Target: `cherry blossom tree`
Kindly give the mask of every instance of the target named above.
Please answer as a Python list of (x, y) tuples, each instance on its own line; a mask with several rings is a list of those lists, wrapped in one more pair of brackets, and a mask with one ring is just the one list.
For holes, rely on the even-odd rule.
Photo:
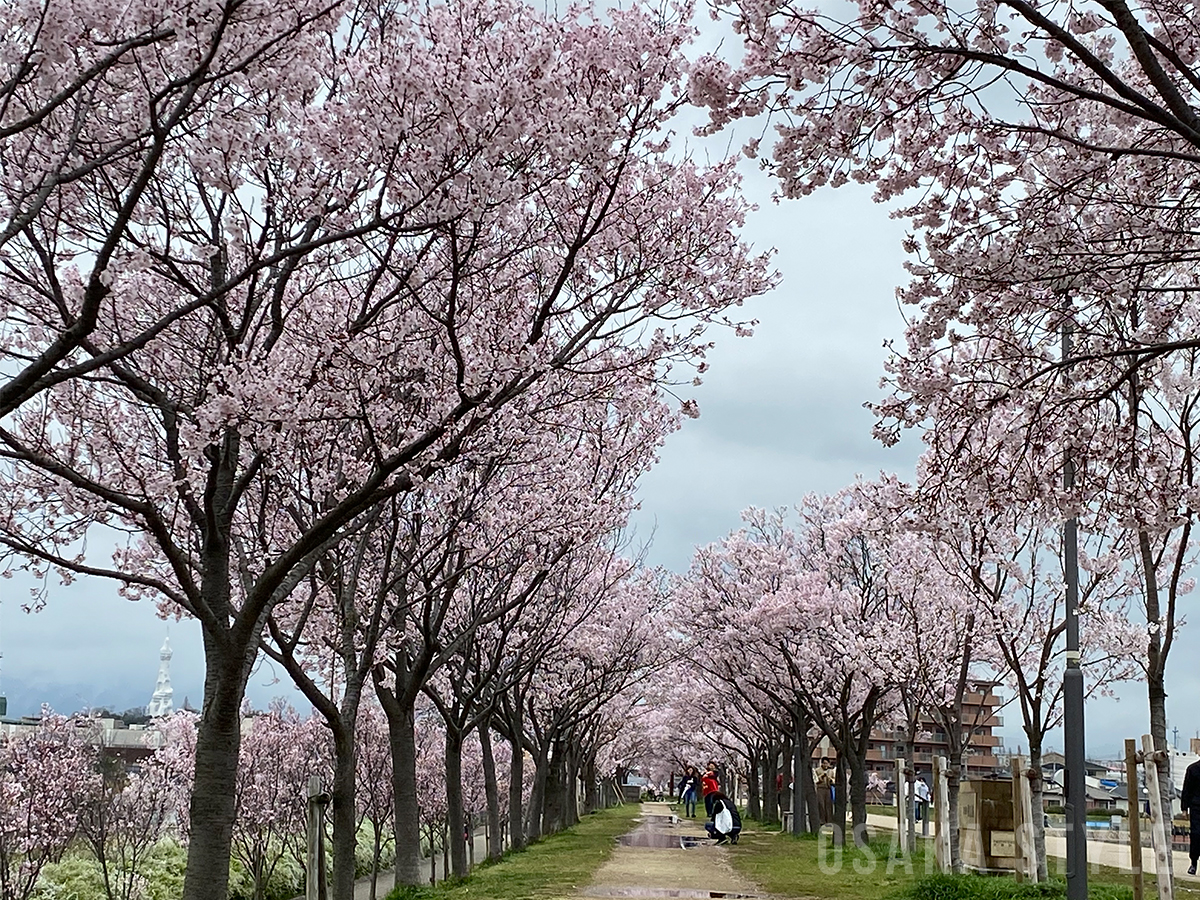
[(443, 854), (443, 876), (448, 868), (445, 864), (448, 859), (448, 824), (445, 791), (444, 738), (439, 717), (434, 709), (426, 705), (415, 718), (415, 738), (417, 769), (417, 805), (403, 809), (397, 806), (396, 815), (413, 817), (417, 820), (424, 846), (428, 849), (430, 861), (430, 883), (435, 880), (435, 861), (438, 851)]
[(747, 636), (773, 654), (768, 662), (784, 711), (790, 706), (808, 715), (837, 751), (839, 786), (834, 822), (844, 822), (848, 798), (857, 837), (865, 826), (866, 753), (872, 728), (895, 701), (900, 633), (892, 625), (886, 544), (874, 531), (870, 489), (858, 484), (832, 497), (807, 497), (798, 509), (799, 527), (788, 529), (783, 517), (751, 509), (745, 515), (747, 527), (714, 546), (699, 551), (693, 567), (693, 584), (710, 620), (726, 609), (733, 620), (729, 631)]
[[(747, 205), (733, 194), (732, 164), (704, 167), (668, 154), (664, 127), (678, 104), (688, 29), (640, 6), (595, 17), (579, 9), (555, 18), (512, 0), (484, 0), (461, 7), (349, 4), (260, 64), (243, 66), (245, 79), (179, 135), (179, 149), (130, 213), (121, 252), (102, 271), (109, 297), (84, 352), (97, 366), (92, 377), (62, 380), (16, 410), (0, 432), (7, 484), (0, 526), (6, 546), (36, 567), (116, 578), (130, 597), (151, 597), (199, 619), (205, 640), (206, 690), (197, 738), (185, 898), (223, 898), (234, 818), (241, 701), (267, 614), (313, 571), (321, 553), (376, 504), (414, 490), (450, 464), (486, 461), (567, 391), (600, 391), (623, 378), (659, 379), (703, 361), (704, 328), (771, 283), (765, 268), (736, 238)], [(74, 269), (74, 246), (60, 245), (20, 271), (56, 283), (72, 298), (90, 283)], [(109, 563), (83, 552), (83, 536), (99, 524), (129, 534)], [(45, 321), (62, 318), (53, 292), (29, 292)], [(169, 318), (155, 338), (113, 359), (113, 348)], [(170, 319), (181, 304), (196, 301), (196, 314)]]
[(373, 703), (367, 703), (361, 708), (357, 721), (358, 737), (356, 745), (356, 796), (359, 823), (370, 822), (372, 837), (372, 864), (369, 900), (375, 900), (384, 847), (391, 842), (394, 858), (395, 850), (393, 819), (395, 809), (392, 791), (391, 762), (391, 748), (388, 736), (386, 719), (381, 709)]
[[(112, 312), (123, 301), (113, 285), (113, 275), (146, 247), (139, 233), (146, 208), (162, 202), (195, 148), (188, 135), (207, 131), (218, 117), (230, 136), (247, 123), (248, 106), (236, 98), (258, 79), (274, 80), (280, 88), (303, 90), (307, 76), (295, 64), (331, 26), (338, 3), (288, 3), (285, 14), (277, 4), (241, 3), (198, 10), (191, 3), (135, 3), (113, 8), (75, 0), (41, 3), (12, 3), (0, 13), (0, 136), (5, 142), (5, 176), (0, 182), (0, 300), (4, 314), (0, 338), (5, 374), (0, 390), (0, 415), (8, 415), (23, 403), (67, 379), (87, 376), (160, 336), (176, 320), (212, 303), (225, 286), (197, 295), (178, 294), (174, 303), (126, 320), (121, 330), (113, 330)], [(279, 242), (268, 255), (230, 277), (234, 283), (305, 254), (317, 244), (303, 240)], [(338, 230), (318, 227), (310, 237), (333, 238)]]
[(47, 864), (58, 861), (77, 835), (85, 798), (94, 791), (97, 782), (95, 749), (88, 744), (82, 723), (44, 711), (35, 731), (5, 737), (0, 743), (0, 897), (4, 900), (29, 900), (41, 872)]
[(85, 793), (79, 820), (79, 833), (98, 862), (108, 900), (133, 900), (145, 888), (145, 860), (167, 832), (181, 809), (187, 808), (180, 795), (191, 759), (167, 745), (168, 736), (160, 731), (162, 743), (149, 758), (132, 767), (118, 756), (108, 753), (101, 736), (96, 762), (98, 777), (92, 780), (93, 792)]
[(664, 625), (665, 597), (659, 573), (639, 567), (611, 552), (593, 557), (579, 569), (580, 578), (560, 579), (545, 586), (549, 593), (569, 588), (570, 609), (556, 638), (536, 655), (536, 664), (524, 689), (507, 692), (502, 702), (507, 708), (499, 719), (513, 744), (514, 760), (520, 749), (528, 749), (534, 761), (533, 783), (525, 824), (527, 838), (537, 838), (579, 821), (576, 786), (589, 738), (589, 726), (637, 683), (670, 660)]
[(296, 712), (276, 701), (268, 712), (252, 716), (242, 742), (237, 778), (237, 814), (233, 835), (233, 855), (244, 867), (252, 881), (255, 900), (265, 898), (268, 884), (281, 862), (289, 858), (303, 871), (307, 842), (306, 816), (308, 799), (307, 784), (311, 775), (327, 776), (330, 755), (323, 729), (316, 717), (300, 718)]
[[(1130, 529), (1129, 542), (1140, 569), (1146, 626), (1144, 658), (1152, 734), (1159, 749), (1166, 749), (1165, 671), (1192, 558), (1192, 377), (1198, 338), (1193, 269), (1196, 250), (1191, 168), (1196, 158), (1194, 24), (1186, 10), (1172, 5), (994, 3), (964, 11), (949, 4), (887, 3), (860, 4), (857, 15), (842, 20), (786, 2), (728, 3), (746, 41), (747, 58), (736, 73), (713, 57), (693, 78), (693, 96), (714, 108), (714, 123), (766, 110), (782, 113), (769, 164), (790, 196), (853, 178), (871, 184), (912, 223), (910, 281), (900, 297), (913, 308), (906, 339), (889, 364), (893, 392), (881, 405), (880, 437), (893, 441), (900, 427), (928, 423), (947, 460), (983, 480), (988, 467), (1002, 493), (1041, 501), (1056, 493), (1047, 476), (1071, 457), (1079, 482), (1054, 498), (1064, 516), (1097, 506)], [(976, 436), (1021, 433), (1025, 449), (999, 438), (984, 452)], [(1058, 335), (1072, 333), (1072, 351), (1060, 353)]]

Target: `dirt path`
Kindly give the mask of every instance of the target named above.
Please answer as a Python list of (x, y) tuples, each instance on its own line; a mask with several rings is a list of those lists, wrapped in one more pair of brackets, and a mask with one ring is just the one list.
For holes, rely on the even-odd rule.
[(642, 803), (642, 815), (638, 826), (622, 839), (613, 854), (596, 873), (592, 882), (577, 895), (584, 898), (634, 898), (638, 900), (653, 900), (657, 898), (761, 898), (766, 896), (754, 885), (735, 872), (728, 861), (729, 847), (714, 845), (705, 835), (702, 818), (676, 820), (667, 803)]

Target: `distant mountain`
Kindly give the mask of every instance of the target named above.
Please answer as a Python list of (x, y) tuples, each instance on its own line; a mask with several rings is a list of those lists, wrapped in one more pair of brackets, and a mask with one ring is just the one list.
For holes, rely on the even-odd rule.
[(7, 714), (12, 717), (38, 715), (44, 703), (56, 712), (68, 714), (85, 709), (104, 708), (122, 710), (145, 705), (150, 697), (143, 685), (105, 684), (103, 680), (52, 685), (27, 683), (18, 677), (6, 676), (0, 686), (0, 691), (8, 700)]

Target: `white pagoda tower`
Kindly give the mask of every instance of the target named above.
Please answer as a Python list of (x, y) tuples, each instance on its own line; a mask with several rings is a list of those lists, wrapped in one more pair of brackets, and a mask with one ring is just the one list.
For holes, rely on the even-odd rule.
[(169, 643), (169, 637), (166, 637), (160, 652), (160, 664), (154, 694), (146, 709), (147, 715), (152, 718), (171, 715), (173, 711), (173, 690), (171, 686), (169, 668), (172, 653)]

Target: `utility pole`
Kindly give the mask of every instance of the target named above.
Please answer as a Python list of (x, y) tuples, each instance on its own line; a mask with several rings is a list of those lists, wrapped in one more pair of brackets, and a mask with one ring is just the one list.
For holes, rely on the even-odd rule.
[[(1064, 570), (1066, 585), (1066, 668), (1064, 674), (1064, 725), (1066, 788), (1067, 900), (1087, 900), (1086, 788), (1084, 722), (1084, 689), (1079, 640), (1079, 617), (1078, 525), (1076, 516), (1072, 515), (1064, 522)], [(1070, 322), (1070, 297), (1068, 293), (1063, 302), (1064, 318), (1062, 328), (1062, 361), (1069, 362), (1072, 352), (1072, 326)], [(1075, 463), (1071, 446), (1064, 446), (1063, 487), (1067, 493), (1075, 487)], [(1064, 384), (1071, 385), (1070, 366), (1064, 366)]]

